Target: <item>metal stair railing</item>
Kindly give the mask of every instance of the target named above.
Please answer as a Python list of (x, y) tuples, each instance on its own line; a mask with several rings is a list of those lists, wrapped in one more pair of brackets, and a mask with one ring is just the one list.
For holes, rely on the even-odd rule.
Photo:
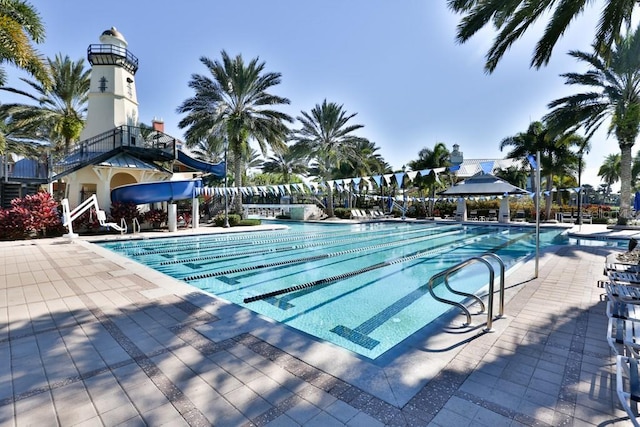
[[(471, 326), (472, 322), (470, 310), (464, 304), (437, 296), (433, 289), (436, 280), (442, 278), (444, 285), (449, 292), (473, 300), (472, 304), (477, 302), (481, 308), (480, 312), (487, 310), (487, 323), (484, 332), (492, 332), (494, 287), (495, 273), (493, 266), (485, 257), (490, 257), (498, 261), (500, 268), (500, 282), (499, 289), (500, 297), (498, 318), (504, 317), (504, 293), (505, 287), (504, 283), (505, 267), (504, 263), (500, 257), (491, 253), (487, 253), (482, 255), (470, 258), (447, 269), (435, 274), (429, 279), (428, 286), (430, 294), (436, 300), (459, 308), (466, 314), (466, 321), (465, 326)], [(488, 267), (489, 275), (489, 279), (488, 302), (486, 308), (482, 299), (473, 294), (460, 291), (453, 289), (449, 284), (449, 277), (455, 273), (474, 263), (481, 263)]]
[(134, 126), (120, 126), (111, 130), (79, 142), (75, 146), (75, 148), (65, 155), (63, 159), (53, 164), (53, 174), (52, 181), (81, 168), (104, 156), (108, 156), (116, 150), (121, 149), (138, 150), (136, 151), (153, 149), (162, 154), (167, 158), (175, 159), (177, 142), (175, 138), (158, 131), (150, 131)]

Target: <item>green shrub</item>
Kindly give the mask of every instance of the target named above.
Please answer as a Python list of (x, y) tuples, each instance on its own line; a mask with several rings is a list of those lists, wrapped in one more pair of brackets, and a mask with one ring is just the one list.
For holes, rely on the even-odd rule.
[(592, 218), (592, 223), (595, 224), (608, 224), (608, 219), (606, 218)]
[[(241, 216), (237, 214), (229, 214), (228, 217), (228, 221), (230, 226), (238, 226), (241, 221)], [(220, 213), (214, 217), (213, 221), (216, 226), (223, 227), (225, 222), (225, 216), (224, 212)]]
[(243, 219), (239, 221), (238, 225), (241, 226), (254, 226), (261, 225), (261, 220), (259, 219)]
[(351, 209), (341, 208), (335, 208), (334, 211), (334, 215), (339, 218), (343, 219), (347, 219), (351, 218)]

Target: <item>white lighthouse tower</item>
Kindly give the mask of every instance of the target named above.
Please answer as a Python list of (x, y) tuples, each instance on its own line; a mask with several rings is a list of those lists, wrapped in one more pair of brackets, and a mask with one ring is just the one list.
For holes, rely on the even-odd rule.
[(113, 27), (101, 33), (100, 40), (101, 44), (93, 44), (88, 47), (88, 60), (92, 67), (86, 124), (79, 140), (85, 140), (123, 125), (138, 126), (139, 122), (137, 97), (135, 83), (135, 74), (138, 68), (138, 60), (132, 53), (127, 50), (127, 43), (123, 35)]

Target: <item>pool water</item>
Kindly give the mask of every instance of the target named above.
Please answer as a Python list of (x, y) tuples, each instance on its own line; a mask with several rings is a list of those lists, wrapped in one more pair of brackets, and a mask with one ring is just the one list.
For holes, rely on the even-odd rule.
[[(433, 223), (322, 224), (294, 223), (286, 230), (191, 236), (101, 243), (107, 248), (189, 284), (323, 340), (328, 341), (371, 359), (377, 358), (440, 316), (450, 311), (453, 307), (436, 301), (429, 295), (427, 284), (431, 276), (471, 257), (491, 252), (500, 256), (508, 268), (535, 253), (535, 229), (530, 227)], [(474, 293), (486, 289), (488, 276), (486, 265), (478, 264), (464, 269), (449, 281), (455, 289)], [(541, 247), (552, 244), (567, 244), (569, 240), (560, 229), (541, 229)], [(462, 297), (450, 293), (442, 286), (436, 286), (436, 295), (460, 302)], [(495, 261), (491, 261), (498, 275), (499, 270)], [(290, 288), (298, 289), (290, 292), (278, 292)]]

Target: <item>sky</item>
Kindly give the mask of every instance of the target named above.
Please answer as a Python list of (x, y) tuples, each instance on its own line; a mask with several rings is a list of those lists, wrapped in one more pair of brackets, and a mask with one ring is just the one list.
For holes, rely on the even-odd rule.
[[(256, 57), (265, 63), (265, 71), (282, 73), (281, 82), (270, 91), (289, 99), (291, 103), (279, 109), (295, 118), (325, 100), (339, 104), (349, 113), (357, 114), (349, 123), (365, 125), (357, 134), (375, 143), (381, 149), (377, 152), (397, 171), (406, 163), (417, 158), (420, 150), (442, 142), (450, 149), (458, 143), (465, 159), (505, 158), (506, 152), (499, 149), (500, 140), (526, 130), (530, 122), (541, 119), (550, 101), (586, 89), (564, 85), (561, 73), (585, 71), (585, 67), (566, 54), (571, 49), (589, 51), (597, 21), (597, 5), (575, 21), (556, 47), (549, 65), (537, 71), (529, 67), (532, 52), (545, 20), (512, 47), (492, 74), (484, 73), (484, 57), (495, 34), (485, 29), (462, 46), (454, 40), (459, 17), (448, 10), (444, 0), (405, 0), (398, 2), (383, 0), (327, 0), (319, 1), (279, 0), (275, 1), (245, 0), (237, 2), (150, 0), (96, 2), (83, 0), (31, 0), (46, 26), (46, 41), (36, 47), (44, 56), (67, 55), (74, 60), (85, 58), (88, 45), (99, 43), (100, 33), (114, 26), (126, 37), (129, 50), (140, 59), (136, 80), (140, 120), (149, 125), (154, 117), (164, 120), (166, 133), (179, 138), (185, 133), (177, 124), (183, 116), (176, 112), (177, 106), (195, 93), (187, 86), (192, 75), (209, 73), (199, 60), (204, 56), (216, 61), (224, 49), (231, 57), (241, 54), (246, 62)], [(582, 182), (598, 187), (601, 182), (596, 172), (607, 155), (619, 152), (617, 141), (603, 132), (598, 133), (587, 156)], [(24, 88), (18, 78), (23, 75), (9, 67), (9, 86)], [(12, 102), (5, 94), (0, 94), (0, 102)]]

